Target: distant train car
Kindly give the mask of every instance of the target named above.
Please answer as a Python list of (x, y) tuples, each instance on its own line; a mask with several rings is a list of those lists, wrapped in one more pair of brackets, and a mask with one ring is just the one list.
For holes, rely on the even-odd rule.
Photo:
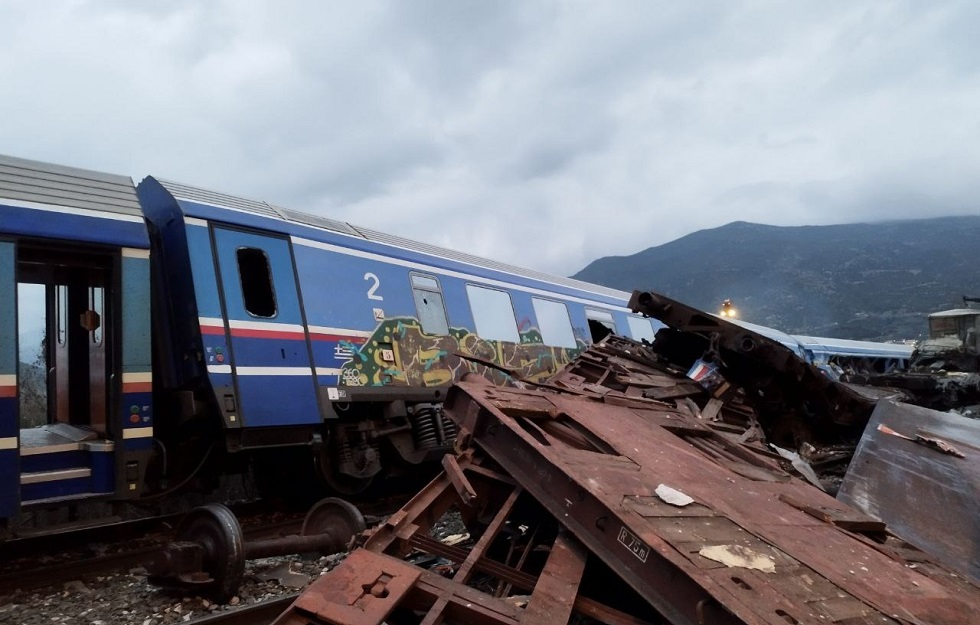
[(907, 369), (914, 348), (912, 345), (827, 338), (823, 337), (796, 336), (807, 361), (832, 375), (843, 370), (872, 373), (873, 372), (884, 373), (889, 371)]
[[(602, 333), (613, 331), (639, 339), (653, 339), (655, 324), (626, 310), (627, 293), (525, 270), (261, 203), (148, 178), (136, 190), (129, 178), (0, 156), (0, 293), (0, 397), (0, 519), (7, 521), (25, 512), (78, 503), (154, 500), (226, 470), (278, 470), (283, 462), (312, 456), (325, 482), (346, 493), (364, 489), (388, 462), (419, 463), (442, 454), (454, 434), (439, 410), (446, 387), (468, 370), (504, 379), (504, 371), (532, 380), (548, 377)], [(256, 469), (251, 460), (270, 450), (288, 450)]]
[(882, 372), (907, 368), (914, 347), (904, 344), (875, 342), (797, 335), (791, 335), (781, 331), (736, 319), (729, 318), (728, 321), (761, 334), (784, 345), (800, 358), (835, 379), (845, 370), (855, 371)]

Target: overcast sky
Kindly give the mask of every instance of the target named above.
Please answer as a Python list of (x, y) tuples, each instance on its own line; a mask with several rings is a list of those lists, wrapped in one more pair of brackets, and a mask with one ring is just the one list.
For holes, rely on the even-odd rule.
[(138, 181), (148, 174), (277, 204), (566, 276), (601, 256), (631, 254), (697, 230), (740, 220), (780, 225), (822, 224), (980, 212), (980, 37), (980, 2), (959, 2), (677, 2), (423, 1), (349, 2), (269, 0), (67, 1), (3, 0), (0, 5), (0, 153), (129, 175)]

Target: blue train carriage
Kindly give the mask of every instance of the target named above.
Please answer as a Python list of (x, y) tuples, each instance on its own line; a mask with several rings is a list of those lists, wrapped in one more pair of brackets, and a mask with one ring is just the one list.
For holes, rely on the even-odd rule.
[(148, 235), (130, 178), (0, 156), (0, 481), (0, 518), (7, 524), (25, 511), (91, 500), (129, 498), (139, 496), (153, 438)]
[(205, 415), (209, 404), (217, 408), (228, 451), (284, 446), (312, 446), (321, 477), (336, 490), (351, 493), (365, 488), (391, 458), (414, 464), (439, 457), (454, 437), (453, 426), (439, 410), (447, 387), (469, 370), (504, 381), (498, 366), (535, 381), (551, 375), (600, 334), (609, 330), (652, 341), (655, 328), (650, 321), (627, 311), (627, 293), (528, 271), (291, 210), (149, 177), (137, 187), (160, 261), (157, 284), (166, 285), (175, 301), (157, 329), (166, 365), (158, 371), (186, 422)]

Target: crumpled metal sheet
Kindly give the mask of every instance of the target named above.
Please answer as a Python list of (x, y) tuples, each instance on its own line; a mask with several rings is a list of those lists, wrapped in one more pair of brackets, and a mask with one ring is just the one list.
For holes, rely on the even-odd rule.
[[(841, 501), (886, 522), (890, 531), (949, 565), (980, 581), (980, 421), (953, 414), (895, 402), (882, 402), (875, 410), (856, 451), (837, 497)], [(950, 445), (964, 457), (917, 442), (918, 437), (937, 439)]]

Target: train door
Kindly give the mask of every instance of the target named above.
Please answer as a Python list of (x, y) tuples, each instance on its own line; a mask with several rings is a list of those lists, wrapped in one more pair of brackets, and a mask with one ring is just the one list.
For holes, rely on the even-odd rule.
[(20, 449), (20, 493), (22, 502), (49, 501), (111, 493), (114, 489), (110, 467), (113, 450), (112, 436), (107, 427), (110, 401), (110, 369), (112, 357), (113, 316), (111, 302), (114, 256), (110, 254), (58, 251), (40, 247), (20, 246), (17, 253), (16, 274), (18, 348), (17, 383)]
[(213, 233), (221, 287), (223, 311), (231, 348), (230, 361), (237, 393), (237, 409), (242, 426), (254, 427), (314, 424), (321, 422), (312, 360), (304, 318), (302, 314), (290, 242), (286, 239), (229, 229), (215, 226)]

